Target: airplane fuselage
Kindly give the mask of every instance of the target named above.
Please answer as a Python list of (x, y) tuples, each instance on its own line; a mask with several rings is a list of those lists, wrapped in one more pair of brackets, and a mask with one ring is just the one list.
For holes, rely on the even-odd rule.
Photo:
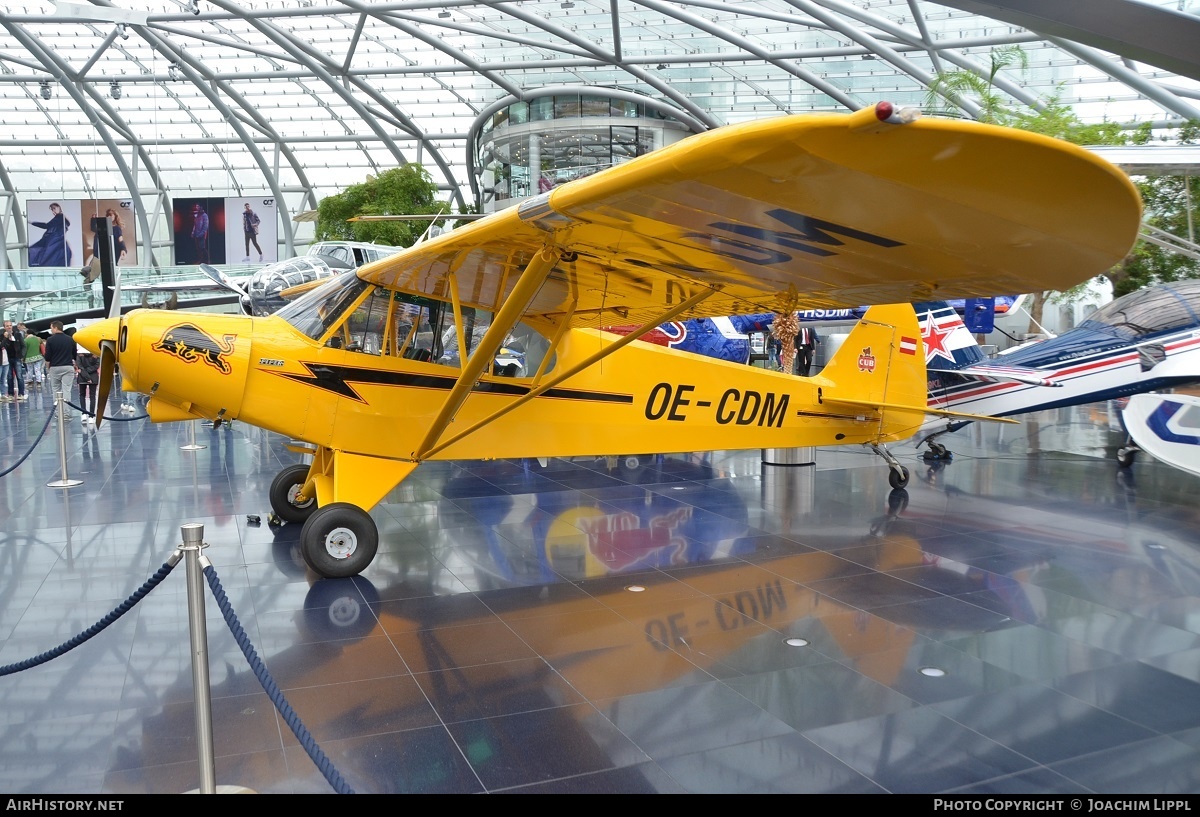
[[(865, 411), (822, 405), (821, 396), (853, 393), (863, 399), (882, 399), (894, 329), (878, 327), (878, 340), (853, 353), (851, 384), (834, 369), (817, 378), (805, 379), (635, 342), (433, 455), (436, 460), (590, 455), (863, 443), (880, 439), (880, 422)], [(411, 460), (458, 378), (458, 367), (321, 345), (277, 317), (257, 318), (143, 311), (125, 315), (120, 359), (125, 388), (151, 394), (147, 412), (157, 421), (203, 418), (238, 419), (317, 446), (386, 459)], [(530, 392), (534, 379), (485, 375), (478, 380), (443, 437), (449, 438)], [(618, 338), (591, 330), (567, 331), (558, 347), (554, 371), (571, 367)], [(898, 439), (912, 432), (910, 427), (884, 430), (885, 439)], [(911, 399), (920, 401), (923, 381), (918, 371)], [(860, 363), (862, 355), (880, 359), (876, 367)]]
[(1018, 366), (1039, 370), (1060, 386), (1053, 388), (1010, 382), (982, 382), (949, 373), (929, 373), (929, 407), (1000, 416), (1004, 416), (1112, 399), (1164, 388), (1200, 379), (1200, 327), (1190, 327), (1140, 338), (1136, 343), (1109, 334), (1078, 329), (1059, 337), (1030, 345), (992, 361), (999, 366)]

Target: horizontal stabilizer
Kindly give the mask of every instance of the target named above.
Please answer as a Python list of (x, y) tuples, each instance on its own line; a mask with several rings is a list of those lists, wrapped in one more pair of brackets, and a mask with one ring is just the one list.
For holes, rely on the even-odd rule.
[(927, 367), (927, 372), (934, 373), (956, 374), (971, 379), (987, 382), (1017, 382), (1029, 385), (1051, 387), (1061, 387), (1063, 384), (1048, 377), (1040, 370), (1023, 367), (1005, 366), (975, 365), (956, 369)]
[(917, 412), (972, 421), (986, 421), (1010, 424), (1019, 424), (1019, 421), (1006, 418), (945, 410), (934, 409), (926, 406), (889, 403), (873, 401), (838, 398), (823, 398), (822, 405), (847, 405), (865, 407), (880, 410), (890, 409)]

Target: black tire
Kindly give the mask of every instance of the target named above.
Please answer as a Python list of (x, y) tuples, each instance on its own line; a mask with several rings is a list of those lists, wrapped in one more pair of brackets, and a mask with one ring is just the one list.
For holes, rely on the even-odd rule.
[(1116, 456), (1118, 464), (1121, 468), (1129, 468), (1133, 466), (1136, 460), (1137, 449), (1127, 448), (1122, 447), (1117, 451)]
[(906, 467), (901, 466), (898, 473), (895, 469), (889, 468), (889, 484), (894, 489), (898, 489), (906, 487), (910, 479), (909, 471)]
[(318, 508), (306, 521), (301, 533), (301, 553), (307, 565), (320, 576), (327, 578), (345, 578), (360, 574), (373, 560), (378, 548), (378, 529), (370, 515), (360, 508), (349, 503), (337, 502)]
[(286, 522), (297, 523), (306, 521), (318, 507), (315, 495), (301, 505), (297, 505), (293, 501), (296, 491), (302, 487), (308, 476), (309, 466), (304, 464), (295, 464), (285, 468), (276, 475), (269, 490), (269, 500), (274, 513)]

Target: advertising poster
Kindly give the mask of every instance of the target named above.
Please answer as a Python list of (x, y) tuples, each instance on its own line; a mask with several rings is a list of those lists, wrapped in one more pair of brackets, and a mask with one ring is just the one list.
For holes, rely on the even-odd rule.
[(29, 267), (74, 267), (82, 265), (83, 229), (79, 200), (47, 199), (31, 199), (25, 204), (29, 225)]
[(278, 222), (276, 205), (274, 197), (261, 195), (246, 197), (232, 197), (225, 199), (226, 247), (226, 257), (231, 265), (240, 263), (254, 265), (278, 262)]
[(83, 267), (89, 266), (92, 258), (97, 253), (97, 236), (92, 230), (92, 218), (108, 216), (112, 220), (113, 228), (114, 250), (117, 266), (122, 267), (137, 266), (136, 220), (132, 201), (127, 199), (87, 199), (80, 202), (81, 214), (81, 229), (84, 237), (83, 258)]
[(226, 263), (226, 214), (223, 197), (188, 197), (172, 199), (175, 261), (175, 265), (187, 265), (207, 263), (217, 265)]

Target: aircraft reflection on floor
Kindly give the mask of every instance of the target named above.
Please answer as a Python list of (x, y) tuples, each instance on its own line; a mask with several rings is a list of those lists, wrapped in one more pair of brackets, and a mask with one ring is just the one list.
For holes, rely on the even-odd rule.
[[(1057, 631), (1105, 604), (1120, 608), (1145, 603), (1140, 591), (1123, 596), (1113, 588), (1155, 588), (1165, 603), (1200, 587), (1197, 553), (1187, 538), (1200, 522), (1195, 510), (1169, 515), (1135, 510), (1128, 487), (1096, 476), (1076, 459), (993, 460), (985, 470), (938, 467), (940, 482), (888, 493), (872, 468), (824, 472), (814, 481), (811, 469), (772, 469), (737, 477), (710, 462), (671, 458), (635, 469), (616, 466), (624, 487), (592, 498), (585, 490), (523, 491), (547, 475), (567, 472), (556, 460), (545, 470), (520, 462), (450, 464), (429, 499), (389, 506), (404, 516), (413, 544), (355, 579), (313, 581), (289, 645), (266, 657), (271, 670), (314, 734), (330, 737), (371, 729), (401, 742), (349, 757), (351, 783), (363, 792), (461, 790), (464, 760), (454, 742), (432, 740), (439, 717), (472, 753), (471, 767), (486, 787), (502, 773), (489, 768), (489, 756), (510, 774), (530, 734), (506, 729), (497, 711), (542, 711), (541, 727), (601, 765), (613, 763), (613, 749), (587, 726), (596, 713), (585, 701), (638, 691), (649, 666), (655, 689), (681, 688), (713, 676), (749, 684), (745, 672), (765, 661), (801, 666), (812, 658), (778, 654), (781, 633), (802, 638), (824, 655), (918, 701), (951, 700), (973, 692), (971, 678), (944, 678), (935, 693), (914, 670), (935, 637), (947, 647), (993, 661), (989, 684), (1009, 684), (1031, 669), (1005, 663), (984, 636), (1029, 623)], [(160, 711), (142, 718), (140, 739), (118, 754), (118, 765), (131, 768), (152, 762), (172, 780), (134, 779), (115, 769), (109, 779), (124, 791), (186, 789), (194, 719), (186, 698), (191, 679), (182, 675)], [(219, 717), (271, 732), (252, 674), (231, 662), (213, 690)], [(330, 666), (361, 667), (368, 674), (408, 671), (387, 685), (351, 684), (335, 691), (323, 681)], [(496, 617), (546, 660), (496, 660), (512, 636)], [(283, 571), (303, 561), (289, 555), (299, 526), (274, 529)], [(277, 772), (259, 755), (238, 765), (244, 780), (269, 781)], [(829, 712), (843, 712), (846, 697), (832, 686), (805, 692)], [(878, 508), (869, 525), (848, 527), (846, 498)], [(922, 589), (920, 600), (887, 603), (893, 582)], [(790, 528), (804, 543), (764, 529), (760, 510), (768, 505), (779, 529)], [(686, 740), (687, 721), (666, 718), (655, 727)], [(1092, 554), (1097, 546), (1119, 557), (1098, 569)], [(1081, 634), (1099, 650), (1114, 633)], [(472, 590), (453, 604), (444, 594), (454, 585)], [(322, 784), (315, 770), (297, 773), (317, 792)], [(1082, 658), (1068, 650), (1053, 660), (1067, 668)], [(864, 587), (872, 594), (869, 615), (854, 594)], [(1060, 588), (1093, 587), (1095, 602)], [(1029, 729), (1071, 729), (1062, 719)], [(631, 790), (653, 790), (657, 782), (642, 778)], [(644, 599), (627, 588), (641, 584), (653, 590)], [(290, 765), (306, 764), (293, 745)], [(1079, 477), (1090, 503), (1078, 502)], [(601, 614), (586, 598), (620, 615)], [(515, 776), (539, 774), (533, 763)]]

